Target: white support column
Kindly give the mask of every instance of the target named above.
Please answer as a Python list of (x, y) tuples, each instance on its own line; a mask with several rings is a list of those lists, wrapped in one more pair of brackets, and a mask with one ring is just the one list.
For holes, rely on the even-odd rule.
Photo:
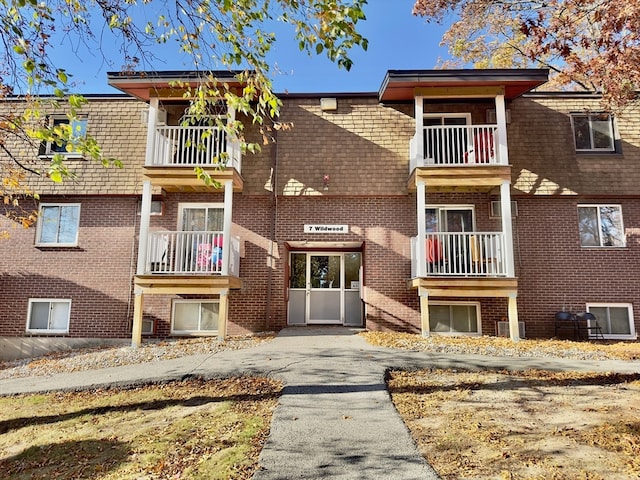
[(421, 328), (421, 333), (423, 337), (430, 337), (429, 315), (428, 291), (422, 287), (419, 287), (418, 292), (420, 299)]
[(229, 268), (230, 256), (232, 216), (233, 202), (233, 184), (232, 180), (226, 180), (224, 183), (224, 206), (223, 229), (222, 263), (222, 275), (226, 276), (229, 275)]
[(498, 130), (498, 151), (500, 164), (505, 165), (509, 165), (506, 122), (506, 111), (504, 95), (497, 95), (495, 98), (496, 114), (496, 118)]
[(415, 164), (415, 166), (423, 166), (424, 162), (424, 138), (423, 131), (424, 101), (424, 97), (420, 96), (416, 96), (414, 100), (415, 131), (414, 143), (415, 149), (413, 153), (414, 157), (410, 159), (410, 162)]
[(502, 230), (504, 237), (504, 257), (506, 273), (508, 277), (515, 277), (514, 256), (513, 240), (512, 221), (511, 203), (510, 196), (510, 181), (503, 181), (500, 187), (501, 217)]
[(516, 342), (520, 340), (519, 331), (519, 325), (517, 303), (517, 298), (515, 292), (509, 296), (508, 301), (508, 315), (509, 325), (510, 337), (512, 341)]
[(417, 199), (417, 242), (415, 254), (416, 256), (415, 261), (417, 277), (426, 277), (426, 257), (425, 246), (426, 240), (425, 236), (426, 230), (426, 183), (420, 180), (417, 184), (417, 189), (416, 193)]
[[(150, 219), (152, 192), (152, 186), (150, 181), (146, 180), (143, 183), (142, 199), (140, 217), (139, 240), (137, 266), (136, 274), (140, 275), (144, 274), (146, 270), (146, 266), (148, 243), (148, 236)], [(154, 164), (157, 159), (154, 159), (155, 151), (155, 131), (158, 112), (158, 98), (152, 97), (150, 100), (147, 117), (147, 139), (145, 157), (145, 165), (150, 166)]]
[(142, 342), (142, 332), (143, 310), (143, 294), (141, 290), (137, 289), (134, 292), (134, 311), (132, 331), (132, 339), (131, 346), (135, 348), (139, 347)]
[(147, 138), (145, 160), (145, 165), (150, 166), (159, 163), (161, 159), (154, 159), (155, 151), (155, 131), (157, 122), (159, 101), (157, 97), (152, 97), (149, 104), (147, 122)]
[(143, 275), (147, 269), (147, 258), (150, 218), (152, 194), (152, 188), (151, 181), (145, 180), (143, 183), (143, 187), (141, 207), (140, 217), (139, 238), (137, 265), (136, 275)]
[[(227, 146), (227, 153), (228, 155), (227, 168), (231, 168), (235, 167), (240, 174), (240, 170), (241, 172), (240, 159), (241, 157), (239, 143), (236, 137), (230, 138), (226, 132), (227, 140), (226, 144)], [(226, 120), (227, 126), (235, 122), (236, 116), (236, 112), (234, 108), (230, 106), (227, 106), (227, 118)]]
[(227, 333), (228, 311), (228, 289), (224, 289), (220, 291), (219, 307), (218, 330), (218, 338), (220, 341), (224, 341), (226, 337)]

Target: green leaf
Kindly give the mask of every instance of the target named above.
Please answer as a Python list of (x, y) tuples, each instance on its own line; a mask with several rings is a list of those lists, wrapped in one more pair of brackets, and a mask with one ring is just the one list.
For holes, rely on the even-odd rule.
[(68, 80), (67, 74), (66, 73), (63, 69), (59, 69), (57, 72), (57, 76), (61, 83), (66, 84)]
[(54, 183), (62, 183), (63, 179), (63, 176), (61, 172), (57, 171), (52, 171), (54, 172), (50, 172), (49, 177)]

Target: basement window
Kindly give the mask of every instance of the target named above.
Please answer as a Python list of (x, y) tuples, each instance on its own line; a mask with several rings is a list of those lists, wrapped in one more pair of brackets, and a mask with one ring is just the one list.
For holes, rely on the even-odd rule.
[(173, 305), (171, 333), (177, 335), (200, 335), (217, 334), (218, 330), (219, 310), (219, 300), (204, 300), (200, 301), (192, 300), (174, 300)]

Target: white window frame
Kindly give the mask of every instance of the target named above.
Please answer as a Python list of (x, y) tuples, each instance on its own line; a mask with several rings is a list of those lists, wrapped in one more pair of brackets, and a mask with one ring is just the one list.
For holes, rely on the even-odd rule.
[(466, 122), (466, 126), (472, 126), (472, 118), (471, 113), (467, 112), (455, 113), (448, 112), (446, 113), (428, 112), (423, 114), (423, 127), (424, 125), (424, 119), (431, 118), (441, 118), (441, 126), (445, 126), (444, 121), (445, 118), (464, 118)]
[(178, 206), (178, 214), (177, 231), (183, 231), (183, 218), (185, 209), (202, 209), (206, 208), (208, 209), (213, 208), (218, 209), (222, 209), (224, 214), (225, 207), (224, 203), (180, 203)]
[[(624, 225), (624, 219), (621, 204), (577, 204), (578, 212), (578, 235), (580, 239), (580, 244), (581, 248), (626, 248), (626, 235)], [(603, 245), (602, 225), (600, 209), (603, 207), (617, 207), (620, 213), (620, 221), (621, 225), (620, 228), (622, 232), (622, 245)], [(598, 228), (599, 230), (599, 245), (583, 245), (582, 242), (580, 230), (580, 208), (596, 208)]]
[[(51, 247), (74, 247), (78, 245), (78, 241), (80, 225), (81, 205), (80, 203), (41, 203), (39, 206), (38, 219), (36, 223), (36, 246)], [(43, 220), (43, 214), (42, 216), (43, 207), (78, 207), (78, 214), (77, 223), (75, 226), (75, 237), (73, 242), (62, 243), (60, 242), (42, 242), (41, 239)], [(59, 217), (57, 227), (57, 237), (59, 237), (60, 222)]]
[[(605, 152), (603, 153), (615, 152), (616, 148), (616, 142), (614, 126), (614, 118), (610, 114), (602, 113), (572, 113), (570, 114), (574, 146), (577, 152)], [(608, 117), (609, 136), (611, 145), (611, 147), (605, 148), (596, 148), (594, 145), (594, 134), (593, 136), (594, 129), (592, 125), (592, 118), (601, 116), (604, 115)], [(575, 119), (578, 117), (587, 117), (589, 124), (589, 137), (590, 148), (583, 149), (579, 148), (576, 142), (576, 136)]]
[[(26, 326), (26, 332), (37, 334), (67, 334), (69, 330), (71, 311), (71, 299), (34, 298), (29, 298)], [(31, 323), (32, 309), (34, 303), (49, 303), (49, 311), (51, 314), (51, 303), (64, 303), (68, 304), (68, 315), (66, 323), (66, 328), (62, 329), (54, 329), (48, 328), (46, 329), (30, 328)], [(50, 324), (51, 319), (49, 316), (48, 323)]]
[[(619, 334), (603, 333), (605, 339), (620, 340), (633, 340), (637, 339), (635, 328), (635, 323), (633, 313), (633, 305), (630, 303), (604, 303), (606, 302), (599, 303), (594, 302), (586, 304), (586, 311), (590, 313), (590, 308), (594, 307), (603, 308), (603, 307), (610, 308), (626, 308), (628, 312), (630, 330), (630, 334)], [(597, 318), (602, 328), (602, 322), (606, 321), (606, 319)], [(590, 336), (595, 337), (596, 335), (596, 331), (590, 331)]]
[[(436, 215), (438, 216), (438, 222), (440, 225), (441, 216), (443, 211), (452, 210), (467, 210), (471, 211), (472, 219), (472, 223), (471, 230), (466, 231), (467, 233), (476, 231), (476, 213), (474, 204), (429, 204), (425, 206), (424, 214), (426, 219), (427, 210), (435, 210), (437, 211)], [(447, 231), (441, 230), (437, 230), (440, 232), (447, 233)]]
[(446, 336), (482, 336), (482, 327), (481, 306), (481, 302), (463, 301), (429, 301), (429, 306), (475, 306), (477, 319), (478, 331), (476, 332), (442, 332), (430, 331), (431, 334)]
[[(218, 334), (219, 329), (213, 330), (175, 330), (175, 305), (182, 303), (186, 303), (202, 305), (204, 303), (215, 303), (219, 305), (220, 299), (175, 299), (172, 301), (171, 314), (171, 334), (184, 336), (188, 335), (199, 336), (212, 336)], [(201, 310), (199, 310), (200, 317), (198, 320), (198, 325), (200, 328), (201, 320)], [(218, 326), (220, 321), (218, 317)]]
[[(68, 116), (54, 115), (50, 117), (51, 127), (53, 127), (57, 124), (70, 124), (75, 131), (75, 125), (83, 124), (84, 126), (81, 130), (82, 135), (77, 138), (86, 138), (88, 127), (88, 116), (80, 116), (72, 120), (69, 120)], [(48, 141), (45, 146), (44, 157), (49, 158), (57, 154), (61, 155), (67, 158), (78, 158), (80, 159), (85, 158), (81, 152), (75, 150), (69, 151), (66, 150), (66, 144), (64, 150), (60, 151), (54, 150), (54, 143)]]
[[(151, 200), (150, 216), (164, 216), (165, 204), (164, 200)], [(137, 206), (137, 215), (140, 216), (141, 214), (141, 210), (142, 200), (139, 200)]]

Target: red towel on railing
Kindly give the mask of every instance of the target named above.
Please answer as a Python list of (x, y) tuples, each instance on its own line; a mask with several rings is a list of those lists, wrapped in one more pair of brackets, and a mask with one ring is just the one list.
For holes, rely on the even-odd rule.
[(474, 135), (474, 140), (475, 162), (478, 163), (489, 163), (494, 156), (494, 143), (493, 132), (484, 130), (486, 131), (479, 132)]
[(443, 255), (442, 246), (438, 239), (430, 237), (426, 239), (426, 258), (429, 263), (439, 263), (442, 259)]

